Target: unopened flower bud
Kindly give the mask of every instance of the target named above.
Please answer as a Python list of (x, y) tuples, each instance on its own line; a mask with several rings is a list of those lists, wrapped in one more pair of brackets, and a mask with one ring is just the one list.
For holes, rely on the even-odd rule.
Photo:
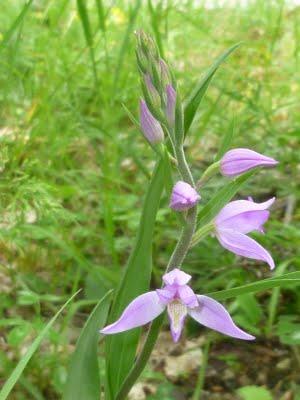
[(266, 167), (272, 167), (278, 164), (278, 162), (272, 158), (268, 157), (246, 148), (238, 148), (229, 151), (223, 156), (220, 162), (220, 169), (221, 173), (225, 176), (232, 177), (237, 176), (247, 171), (259, 166)]
[(136, 48), (136, 55), (137, 63), (139, 68), (142, 73), (147, 73), (148, 67), (149, 69), (149, 64), (147, 58), (142, 50), (138, 48), (137, 50)]
[(151, 143), (154, 144), (158, 143), (163, 142), (164, 138), (164, 133), (162, 128), (160, 124), (157, 119), (154, 118), (154, 117), (149, 110), (147, 105), (145, 101), (142, 98), (140, 101), (140, 122), (142, 131), (147, 140)]
[(201, 198), (195, 189), (189, 184), (183, 181), (178, 181), (173, 188), (171, 196), (170, 206), (173, 210), (180, 211), (184, 211), (189, 209), (193, 207), (198, 203)]
[(162, 59), (159, 60), (160, 68), (161, 80), (164, 87), (172, 83), (172, 80), (169, 68), (165, 61)]
[(147, 57), (151, 55), (157, 60), (159, 59), (159, 52), (155, 42), (154, 41), (152, 37), (144, 32), (144, 31), (141, 30), (136, 32), (137, 40), (138, 44), (138, 48), (140, 48), (144, 53)]
[(154, 86), (152, 82), (152, 80), (149, 74), (146, 74), (145, 73), (142, 87), (144, 92), (145, 97), (147, 97), (153, 107), (159, 109), (161, 106), (161, 100), (158, 92)]
[(173, 127), (175, 122), (175, 117), (176, 97), (176, 92), (173, 87), (173, 86), (169, 84), (169, 85), (166, 86), (166, 96), (167, 100), (166, 107), (166, 117), (168, 122), (171, 127)]

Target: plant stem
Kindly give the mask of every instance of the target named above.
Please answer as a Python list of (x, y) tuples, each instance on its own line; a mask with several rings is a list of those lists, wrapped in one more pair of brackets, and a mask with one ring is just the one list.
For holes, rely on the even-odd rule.
[(197, 214), (197, 207), (195, 206), (188, 211), (186, 219), (186, 223), (182, 230), (182, 232), (179, 240), (169, 261), (166, 271), (167, 273), (171, 269), (178, 267), (178, 269), (181, 265), (189, 249), (190, 245), (195, 229), (195, 225)]
[(175, 150), (175, 153), (178, 165), (178, 169), (181, 175), (182, 179), (194, 187), (194, 182), (193, 177), (186, 161), (184, 152), (183, 147), (184, 146), (176, 146), (174, 150)]
[(199, 180), (197, 181), (196, 186), (198, 189), (204, 185), (208, 180), (218, 172), (219, 172), (220, 166), (220, 161), (217, 161), (209, 166), (204, 172)]
[(133, 385), (139, 377), (141, 373), (145, 367), (149, 359), (156, 342), (158, 335), (164, 319), (164, 314), (162, 314), (151, 323), (151, 324), (141, 352), (136, 362), (131, 369), (121, 387), (116, 397), (116, 400), (121, 400), (125, 399)]
[[(124, 400), (132, 387), (144, 369), (149, 359), (158, 337), (159, 332), (163, 322), (164, 314), (155, 319), (151, 324), (141, 352), (122, 385), (116, 397), (116, 400)], [(195, 230), (197, 215), (197, 206), (195, 206), (188, 211), (185, 223), (179, 240), (169, 261), (166, 271), (176, 267), (180, 267), (188, 251)], [(183, 179), (187, 182), (194, 186), (193, 178), (185, 158), (183, 147), (179, 147), (175, 148), (176, 157), (178, 162), (178, 169)]]

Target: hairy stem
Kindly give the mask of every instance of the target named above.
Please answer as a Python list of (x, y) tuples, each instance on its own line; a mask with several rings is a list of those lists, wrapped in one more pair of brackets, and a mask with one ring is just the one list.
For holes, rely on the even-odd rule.
[(124, 400), (128, 394), (130, 390), (138, 378), (145, 367), (149, 359), (158, 337), (158, 335), (164, 319), (164, 314), (162, 314), (152, 322), (150, 327), (141, 352), (137, 359), (137, 360), (131, 369), (121, 387), (116, 397), (116, 400)]
[(181, 235), (179, 240), (169, 261), (166, 271), (167, 272), (172, 269), (177, 267), (178, 268), (180, 267), (189, 249), (192, 238), (195, 230), (195, 226), (197, 214), (197, 207), (195, 206), (189, 210), (187, 214), (186, 223), (182, 230)]
[[(142, 349), (136, 361), (122, 385), (116, 397), (116, 400), (124, 400), (132, 387), (144, 369), (149, 359), (156, 342), (163, 322), (164, 316), (162, 315), (151, 323), (149, 330)], [(195, 230), (197, 215), (197, 206), (195, 206), (187, 212), (186, 220), (182, 230), (181, 235), (167, 266), (166, 272), (176, 267), (180, 267), (188, 251)], [(178, 164), (178, 169), (183, 180), (194, 186), (194, 181), (191, 173), (186, 161), (184, 151), (182, 146), (175, 148), (176, 157)]]

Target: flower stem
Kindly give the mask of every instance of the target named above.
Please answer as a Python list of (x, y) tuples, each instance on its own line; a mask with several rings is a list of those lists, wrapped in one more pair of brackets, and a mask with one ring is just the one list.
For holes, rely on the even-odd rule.
[(197, 181), (196, 186), (198, 189), (204, 185), (208, 180), (218, 172), (219, 172), (220, 166), (220, 161), (217, 161), (210, 165), (204, 172), (199, 180)]
[[(163, 322), (164, 316), (163, 314), (151, 323), (149, 330), (142, 349), (135, 363), (128, 374), (119, 391), (116, 397), (116, 400), (124, 400), (132, 387), (144, 369), (149, 359), (158, 337)], [(167, 266), (166, 271), (176, 267), (180, 267), (188, 251), (195, 230), (197, 217), (197, 206), (195, 206), (189, 210), (183, 227), (181, 235)], [(178, 164), (178, 169), (183, 180), (194, 186), (194, 181), (191, 173), (186, 161), (184, 151), (182, 146), (175, 147), (175, 153)]]
[(158, 337), (158, 335), (164, 319), (164, 314), (162, 314), (152, 322), (150, 327), (145, 341), (141, 352), (136, 362), (131, 369), (121, 387), (116, 397), (116, 400), (124, 400), (128, 394), (130, 390), (138, 378), (145, 367), (149, 359)]

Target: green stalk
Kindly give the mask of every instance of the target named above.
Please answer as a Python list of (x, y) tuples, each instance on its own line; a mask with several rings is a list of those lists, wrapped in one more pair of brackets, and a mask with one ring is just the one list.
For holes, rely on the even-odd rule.
[(210, 340), (208, 339), (205, 344), (201, 368), (200, 368), (198, 377), (195, 390), (193, 396), (192, 400), (200, 400), (201, 398), (201, 393), (203, 388), (205, 377), (207, 366), (209, 354), (210, 344)]
[(200, 179), (197, 181), (196, 186), (198, 189), (204, 185), (208, 180), (218, 172), (219, 172), (220, 166), (220, 161), (217, 161), (209, 166), (204, 172)]
[[(144, 369), (149, 359), (158, 337), (164, 318), (164, 313), (151, 323), (151, 324), (141, 352), (131, 370), (122, 385), (116, 397), (116, 400), (124, 400), (132, 387)], [(189, 249), (196, 225), (197, 217), (197, 206), (193, 206), (187, 213), (186, 221), (185, 221), (180, 238), (169, 261), (168, 265), (165, 272), (169, 271), (171, 269), (176, 267), (180, 268), (181, 265)], [(183, 146), (181, 145), (174, 148), (178, 164), (178, 169), (181, 175), (182, 179), (194, 186), (194, 181), (191, 173), (186, 161)]]

